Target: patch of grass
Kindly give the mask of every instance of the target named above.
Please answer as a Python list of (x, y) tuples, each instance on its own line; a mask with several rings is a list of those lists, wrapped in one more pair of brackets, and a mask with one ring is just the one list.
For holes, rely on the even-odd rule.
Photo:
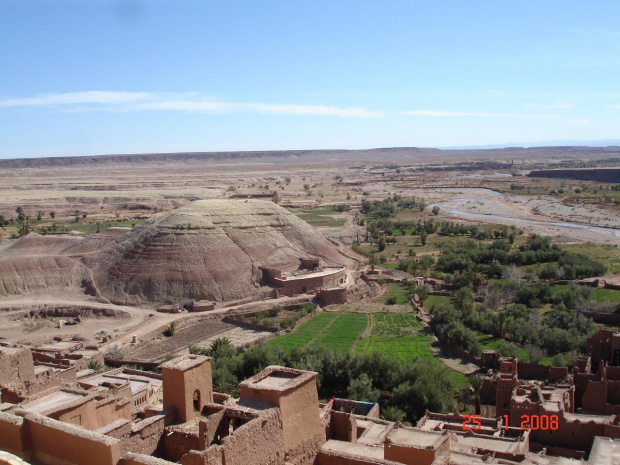
[(287, 353), (289, 353), (293, 347), (303, 347), (311, 341), (315, 336), (323, 331), (338, 315), (337, 313), (330, 313), (324, 312), (317, 315), (299, 326), (291, 333), (277, 337), (268, 341), (267, 344), (273, 346), (280, 346)]
[(435, 359), (430, 349), (433, 339), (429, 336), (388, 337), (372, 336), (362, 340), (356, 348), (355, 352), (359, 354), (365, 354), (375, 352), (381, 352), (385, 357), (397, 359), (402, 362), (410, 363), (415, 357), (430, 358)]
[[(602, 289), (596, 288), (593, 289), (592, 300), (599, 302), (620, 302), (620, 291), (611, 289)], [(561, 291), (569, 289), (570, 285), (558, 285), (550, 288), (554, 296)]]
[(424, 329), (424, 325), (416, 319), (413, 314), (398, 314), (390, 313), (388, 314), (373, 314), (372, 317), (373, 326), (370, 335), (373, 336), (406, 336), (417, 335)]
[(395, 303), (398, 305), (409, 305), (409, 292), (407, 287), (400, 284), (390, 283), (386, 292), (384, 295), (384, 302), (387, 303), (387, 300), (391, 298), (395, 299)]
[(314, 341), (311, 345), (316, 346), (324, 347), (329, 350), (342, 354), (346, 354), (352, 347), (360, 335), (365, 329), (367, 325), (367, 318), (365, 314), (351, 313), (344, 313), (334, 323), (323, 331)]
[[(562, 247), (571, 251), (583, 254), (604, 263), (608, 268), (608, 273), (615, 274), (620, 273), (620, 248), (610, 245), (599, 245), (591, 243), (585, 243), (581, 244), (569, 244)], [(610, 193), (612, 191), (605, 191), (606, 193)]]
[(340, 227), (345, 226), (346, 220), (342, 218), (333, 218), (334, 211), (323, 208), (314, 209), (304, 210), (300, 213), (295, 213), (298, 217), (313, 226)]
[(441, 296), (429, 295), (425, 301), (424, 304), (424, 308), (426, 309), (430, 309), (443, 305), (449, 304), (450, 300), (449, 297), (445, 296)]
[(611, 289), (600, 289), (596, 288), (593, 293), (593, 300), (600, 302), (620, 302), (620, 291)]

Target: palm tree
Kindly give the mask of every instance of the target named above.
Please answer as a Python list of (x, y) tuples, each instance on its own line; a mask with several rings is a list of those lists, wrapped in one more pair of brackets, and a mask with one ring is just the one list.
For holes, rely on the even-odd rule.
[(474, 394), (474, 406), (476, 415), (481, 415), (480, 400), (480, 392), (483, 386), (484, 378), (481, 374), (477, 373), (469, 376), (469, 382)]
[(375, 266), (378, 264), (378, 260), (376, 257), (374, 253), (373, 253), (369, 259), (369, 264), (371, 267), (371, 271), (373, 274), (375, 270)]
[(93, 370), (97, 373), (99, 373), (103, 371), (103, 365), (98, 361), (94, 360), (90, 360), (87, 364), (87, 368)]
[(416, 276), (420, 266), (419, 262), (416, 260), (412, 260), (408, 268), (407, 272), (415, 277)]
[(469, 310), (473, 305), (474, 300), (472, 290), (466, 287), (464, 287), (454, 292), (451, 298), (452, 303), (456, 308), (462, 312)]
[(480, 270), (477, 264), (473, 264), (469, 269), (467, 273), (467, 278), (473, 288), (474, 292), (477, 292), (480, 286), (487, 282), (487, 275)]

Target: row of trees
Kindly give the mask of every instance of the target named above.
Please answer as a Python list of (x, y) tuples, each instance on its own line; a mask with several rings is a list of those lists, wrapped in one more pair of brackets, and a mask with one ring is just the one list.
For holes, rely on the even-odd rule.
[[(543, 236), (534, 235), (529, 238), (528, 243), (521, 246), (516, 250), (512, 250), (511, 245), (503, 241), (497, 240), (490, 244), (480, 243), (473, 240), (467, 240), (461, 243), (450, 245), (443, 249), (437, 261), (436, 269), (445, 273), (457, 274), (472, 267), (472, 265), (479, 265), (482, 271), (489, 277), (501, 277), (503, 265), (514, 265), (518, 266), (557, 262), (557, 265), (551, 267), (555, 272), (555, 276), (558, 277), (557, 269), (562, 268), (562, 274), (565, 279), (579, 279), (604, 274), (606, 270), (605, 265), (584, 255), (571, 252), (551, 244), (551, 238)], [(544, 267), (541, 271), (542, 276), (551, 276)]]
[[(431, 359), (415, 359), (411, 364), (403, 364), (398, 361), (384, 357), (381, 353), (358, 355), (333, 353), (321, 347), (293, 348), (288, 355), (279, 347), (274, 347), (264, 344), (238, 349), (234, 348), (227, 338), (219, 338), (206, 350), (190, 346), (190, 353), (212, 356), (214, 390), (238, 396), (238, 382), (257, 373), (269, 365), (278, 365), (319, 372), (317, 380), (320, 396), (325, 398), (336, 396), (365, 401), (381, 401), (383, 412), (388, 412), (386, 419), (399, 421), (404, 418), (412, 423), (424, 415), (426, 409), (439, 412), (450, 411), (454, 406), (453, 398), (456, 388), (450, 370)], [(380, 398), (381, 391), (389, 395)]]
[[(566, 307), (566, 302), (573, 305), (583, 300), (588, 293), (580, 289), (575, 289), (560, 293), (553, 298), (549, 291), (549, 300), (554, 302), (553, 310), (543, 316), (529, 306), (522, 304), (509, 304), (503, 312), (498, 312), (482, 304), (475, 304), (471, 290), (467, 288), (463, 288), (453, 294), (450, 304), (432, 309), (432, 324), (438, 328), (451, 344), (458, 345), (476, 356), (480, 355), (482, 348), (478, 339), (479, 332), (486, 334), (524, 346), (529, 345), (552, 354), (584, 349), (587, 337), (596, 329), (591, 319)], [(539, 291), (531, 291), (546, 293), (545, 284), (541, 285), (524, 285), (520, 291), (538, 286)]]

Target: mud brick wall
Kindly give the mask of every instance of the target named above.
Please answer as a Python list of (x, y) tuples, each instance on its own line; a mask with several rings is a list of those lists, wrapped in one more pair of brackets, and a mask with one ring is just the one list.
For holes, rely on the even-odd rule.
[(116, 439), (89, 431), (74, 425), (60, 422), (38, 414), (30, 413), (24, 419), (25, 426), (28, 432), (33, 458), (44, 464), (80, 465), (88, 463), (90, 465), (116, 465), (120, 459), (121, 453), (120, 442)]
[(189, 432), (173, 427), (166, 427), (164, 434), (165, 457), (171, 461), (176, 462), (184, 455), (191, 450), (199, 450), (199, 437), (197, 432)]
[(154, 416), (134, 424), (130, 435), (121, 439), (121, 448), (123, 453), (134, 452), (140, 454), (152, 455), (157, 452), (162, 454), (164, 450), (163, 440), (165, 416), (163, 414)]
[(24, 458), (24, 452), (28, 447), (26, 433), (23, 427), (23, 418), (15, 415), (0, 412), (0, 450), (4, 450)]
[(267, 463), (275, 465), (284, 463), (284, 441), (282, 433), (282, 421), (279, 409), (271, 409), (266, 411), (259, 417), (238, 428), (232, 435), (222, 438), (221, 442), (223, 451), (225, 465), (246, 465), (256, 463)]
[(120, 461), (118, 465), (170, 465), (171, 462), (150, 456), (148, 455), (132, 453), (128, 453), (123, 456)]

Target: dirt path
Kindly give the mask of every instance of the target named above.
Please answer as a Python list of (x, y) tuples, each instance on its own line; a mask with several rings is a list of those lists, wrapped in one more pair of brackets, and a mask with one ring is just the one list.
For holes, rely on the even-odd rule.
[(431, 351), (436, 358), (449, 368), (464, 375), (469, 375), (475, 372), (479, 371), (480, 367), (462, 358), (458, 357), (451, 353), (447, 347), (443, 346), (438, 341), (430, 346)]

